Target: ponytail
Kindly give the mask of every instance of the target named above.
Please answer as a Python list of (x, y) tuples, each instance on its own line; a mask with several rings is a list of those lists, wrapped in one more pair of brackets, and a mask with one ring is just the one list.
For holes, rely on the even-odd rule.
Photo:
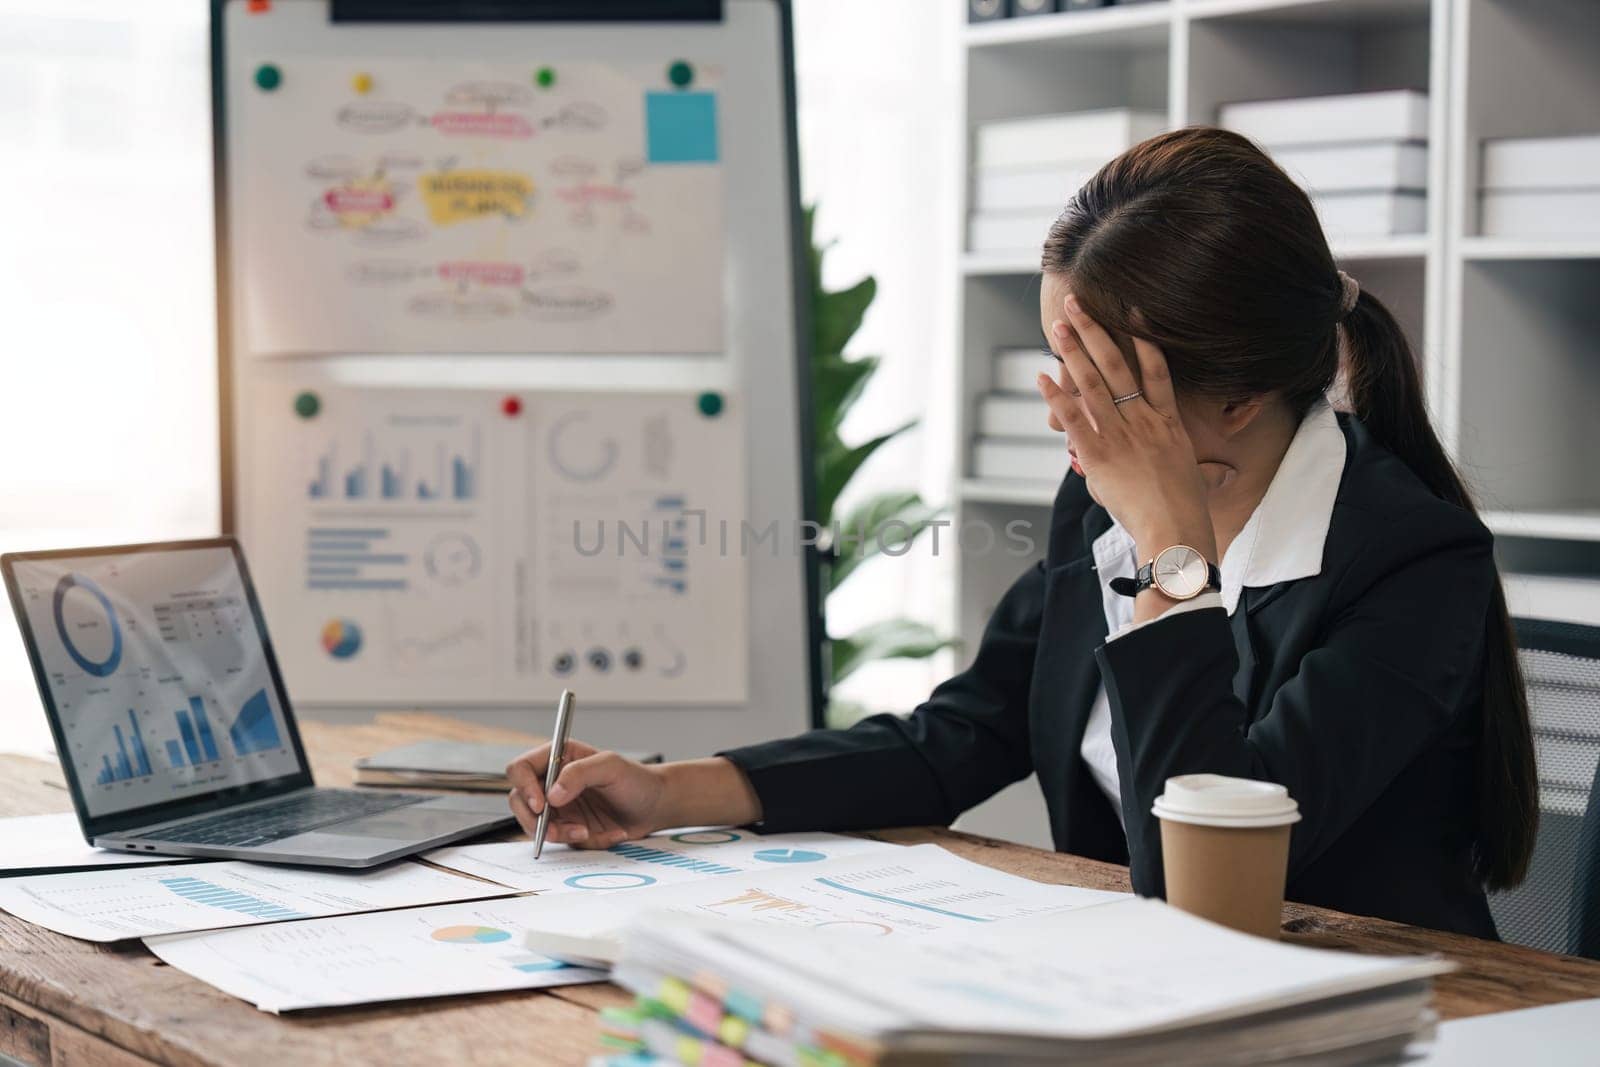
[[(1538, 823), (1537, 776), (1526, 692), (1502, 585), (1496, 575), (1491, 593), (1483, 656), (1482, 709), (1477, 768), (1475, 874), (1491, 891), (1518, 885), (1526, 875)], [(1426, 407), (1416, 362), (1400, 326), (1384, 303), (1364, 290), (1339, 325), (1345, 348), (1346, 389), (1351, 407), (1374, 437), (1407, 465), (1436, 496), (1476, 515), (1471, 495), (1434, 432)]]

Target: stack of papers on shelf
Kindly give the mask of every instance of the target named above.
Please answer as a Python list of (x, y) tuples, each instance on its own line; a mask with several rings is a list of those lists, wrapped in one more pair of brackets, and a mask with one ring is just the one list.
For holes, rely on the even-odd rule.
[(850, 935), (875, 944), (1008, 920), (1019, 920), (1127, 898), (1122, 894), (1038, 883), (966, 861), (934, 845), (918, 845), (769, 871), (750, 869), (732, 875), (639, 893), (579, 893), (542, 901), (543, 906), (529, 920), (524, 945), (532, 951), (581, 966), (607, 966), (621, 955), (623, 927), (644, 915), (671, 913), (715, 920), (744, 920), (814, 933), (828, 932)]
[(1220, 108), (1219, 124), (1256, 140), (1309, 192), (1331, 240), (1425, 232), (1426, 226), (1426, 181), (1428, 165), (1428, 95), (1408, 89), (1229, 104)]
[(1407, 1044), (1431, 1031), (1431, 979), (1452, 966), (1433, 959), (1371, 957), (1291, 946), (1234, 932), (1187, 915), (1157, 900), (1129, 899), (1080, 910), (963, 928), (920, 939), (830, 937), (827, 932), (741, 923), (709, 923), (691, 916), (654, 916), (629, 928), (614, 979), (642, 997), (633, 1019), (609, 1015), (605, 1023), (614, 1043), (632, 1038), (644, 1050), (677, 1056), (685, 1041), (699, 1050), (698, 1062), (754, 1060), (772, 1063), (832, 1062), (843, 1065), (937, 1063), (1210, 1064), (1252, 1062), (1354, 1063), (1398, 1056)]
[(1035, 382), (1039, 373), (1055, 374), (1057, 363), (1042, 347), (999, 348), (993, 355), (992, 390), (978, 398), (975, 415), (971, 475), (979, 479), (1057, 484), (1065, 475), (1069, 462), (1062, 435), (1048, 426), (1048, 410), (1038, 394)]
[(1118, 108), (993, 122), (978, 127), (975, 142), (969, 245), (970, 251), (1038, 256), (1047, 230), (1073, 194), (1106, 161), (1165, 128), (1164, 113)]
[(1490, 139), (1483, 142), (1480, 233), (1487, 236), (1534, 238), (1600, 237), (1600, 133), (1578, 136)]

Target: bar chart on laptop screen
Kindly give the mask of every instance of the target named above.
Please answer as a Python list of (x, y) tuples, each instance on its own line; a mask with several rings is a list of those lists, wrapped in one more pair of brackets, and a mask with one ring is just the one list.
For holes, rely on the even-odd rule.
[(163, 553), (26, 561), (17, 570), (24, 603), (78, 783), (95, 815), (147, 806), (294, 773), (298, 766), (241, 577), (227, 547), (201, 547)]

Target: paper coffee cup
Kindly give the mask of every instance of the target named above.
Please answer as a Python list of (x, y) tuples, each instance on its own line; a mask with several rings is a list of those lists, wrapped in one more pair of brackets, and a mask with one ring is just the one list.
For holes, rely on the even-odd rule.
[(1291, 826), (1302, 817), (1285, 787), (1268, 782), (1209, 774), (1195, 774), (1169, 778), (1151, 810), (1160, 818), (1167, 901), (1178, 908), (1233, 929), (1272, 939), (1279, 935)]

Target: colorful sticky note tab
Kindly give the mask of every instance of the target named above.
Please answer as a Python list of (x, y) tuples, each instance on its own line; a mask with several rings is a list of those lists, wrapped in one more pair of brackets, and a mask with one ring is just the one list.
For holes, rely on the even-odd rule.
[(652, 164), (700, 163), (716, 163), (719, 159), (716, 93), (699, 91), (695, 92), (650, 92), (646, 94), (646, 113), (647, 161)]

